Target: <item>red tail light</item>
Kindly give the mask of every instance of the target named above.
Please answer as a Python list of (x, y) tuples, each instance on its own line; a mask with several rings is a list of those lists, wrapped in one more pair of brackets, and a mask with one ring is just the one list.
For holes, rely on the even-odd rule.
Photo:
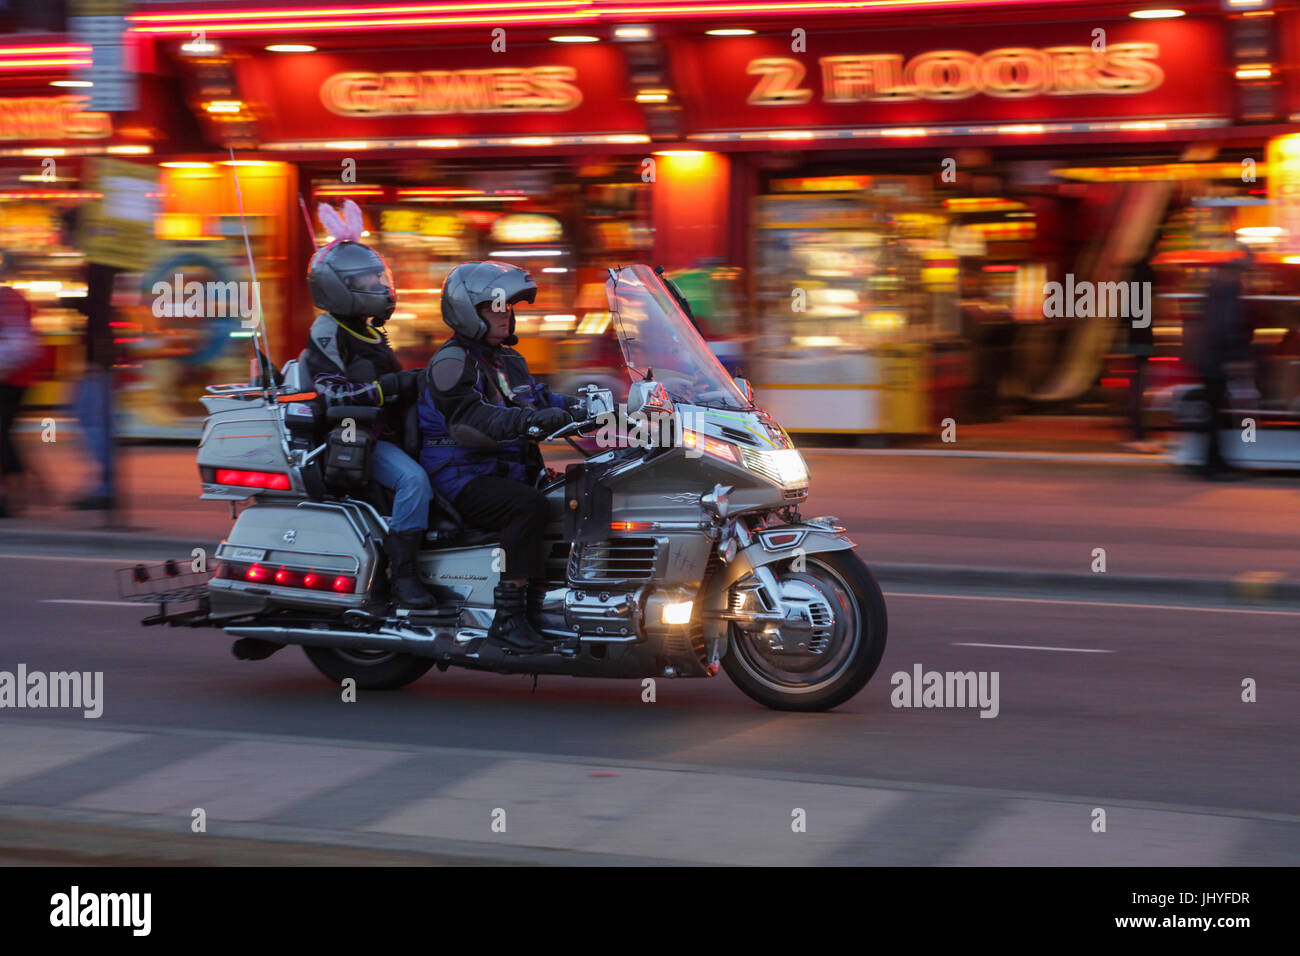
[(270, 490), (290, 490), (291, 485), (287, 474), (227, 469), (218, 469), (216, 473), (216, 483), (245, 487), (264, 488)]
[(302, 582), (304, 587), (311, 588), (317, 588), (322, 585), (322, 581), (321, 577), (313, 572), (305, 575)]
[(267, 571), (259, 565), (255, 564), (249, 567), (245, 573), (245, 578), (250, 581), (259, 581), (264, 580), (267, 575)]
[(334, 579), (333, 586), (333, 590), (337, 592), (352, 592), (355, 588), (356, 583), (354, 578), (343, 576), (339, 576)]
[(277, 585), (294, 587), (299, 585), (299, 574), (282, 567), (275, 573), (274, 580)]

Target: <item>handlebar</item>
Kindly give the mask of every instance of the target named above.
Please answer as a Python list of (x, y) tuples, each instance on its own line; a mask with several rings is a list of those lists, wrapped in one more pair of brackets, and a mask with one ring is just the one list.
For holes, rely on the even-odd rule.
[(526, 430), (526, 436), (530, 439), (538, 441), (550, 441), (555, 440), (579, 433), (585, 428), (598, 423), (598, 419), (593, 418), (577, 422), (572, 422), (564, 426), (549, 436), (542, 437), (542, 430), (535, 425)]

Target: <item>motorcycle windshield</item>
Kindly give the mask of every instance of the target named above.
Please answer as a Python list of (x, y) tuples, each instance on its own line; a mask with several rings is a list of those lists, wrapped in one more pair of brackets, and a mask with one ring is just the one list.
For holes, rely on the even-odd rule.
[(705, 342), (661, 277), (646, 265), (634, 265), (611, 271), (605, 289), (609, 308), (627, 366), (639, 377), (650, 370), (654, 380), (661, 382), (674, 401), (688, 404), (742, 410), (752, 407)]

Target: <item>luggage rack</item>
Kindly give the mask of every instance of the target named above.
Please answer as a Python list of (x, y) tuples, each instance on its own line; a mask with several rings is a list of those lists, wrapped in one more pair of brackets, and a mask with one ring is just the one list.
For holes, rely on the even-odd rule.
[[(127, 602), (158, 605), (159, 613), (146, 618), (141, 622), (146, 625), (165, 623), (174, 625), (203, 623), (208, 616), (207, 586), (213, 574), (212, 570), (193, 571), (188, 560), (169, 559), (163, 563), (152, 565), (139, 564), (116, 570), (118, 597)], [(198, 609), (188, 611), (168, 613), (167, 605), (185, 603), (199, 601)]]

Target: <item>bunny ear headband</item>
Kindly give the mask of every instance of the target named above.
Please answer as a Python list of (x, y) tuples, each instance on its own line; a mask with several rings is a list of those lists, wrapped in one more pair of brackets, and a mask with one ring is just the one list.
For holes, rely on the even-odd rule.
[(349, 199), (342, 204), (342, 215), (326, 203), (322, 202), (318, 205), (318, 216), (321, 224), (336, 241), (344, 241), (359, 242), (365, 229), (360, 207), (353, 201)]

